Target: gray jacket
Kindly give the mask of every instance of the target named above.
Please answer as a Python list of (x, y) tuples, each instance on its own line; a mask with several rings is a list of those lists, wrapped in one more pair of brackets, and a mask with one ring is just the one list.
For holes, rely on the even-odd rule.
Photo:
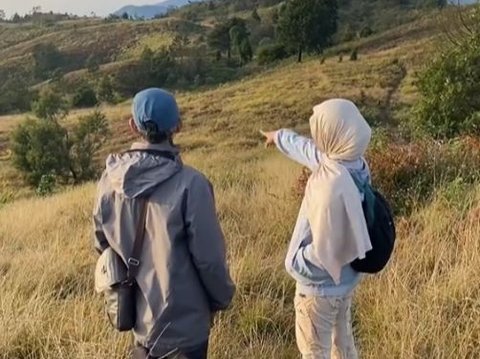
[[(126, 262), (131, 253), (140, 209), (136, 197), (149, 196), (146, 224), (146, 231), (137, 281), (140, 289), (137, 298), (137, 322), (134, 332), (137, 343), (152, 349), (152, 355), (160, 356), (176, 348), (184, 349), (200, 344), (208, 339), (213, 312), (226, 309), (232, 300), (234, 288), (226, 263), (224, 238), (217, 218), (212, 187), (208, 180), (199, 172), (182, 164), (177, 149), (169, 145), (151, 145), (143, 143), (135, 143), (130, 151), (123, 154), (109, 156), (106, 169), (98, 185), (98, 193), (94, 213), (95, 247), (101, 252), (110, 245)], [(163, 151), (171, 155), (152, 155), (144, 150)]]

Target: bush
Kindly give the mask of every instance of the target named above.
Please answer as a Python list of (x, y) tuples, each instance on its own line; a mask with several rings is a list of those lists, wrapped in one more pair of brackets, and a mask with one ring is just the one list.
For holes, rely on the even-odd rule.
[(285, 58), (289, 55), (284, 45), (280, 44), (269, 45), (260, 47), (257, 54), (257, 61), (259, 65), (265, 65)]
[[(405, 144), (399, 144), (393, 143), (386, 133), (376, 133), (367, 155), (367, 159), (372, 172), (372, 182), (374, 186), (384, 193), (397, 214), (407, 214), (427, 200), (431, 199), (436, 188), (441, 188), (457, 180), (466, 185), (477, 183), (480, 178), (480, 169), (478, 165), (480, 161), (480, 140), (470, 137), (466, 137), (443, 143), (430, 140), (423, 140), (415, 143)], [(303, 196), (311, 172), (305, 168), (294, 187), (293, 192), (295, 196)]]
[(97, 96), (99, 101), (109, 103), (114, 103), (115, 101), (115, 93), (113, 84), (110, 77), (108, 76), (103, 76), (97, 84)]
[(351, 52), (350, 56), (350, 60), (353, 61), (357, 61), (358, 59), (358, 51), (357, 49), (353, 49)]
[(80, 182), (87, 181), (97, 176), (97, 168), (94, 162), (94, 157), (103, 145), (109, 133), (109, 128), (106, 116), (101, 112), (97, 110), (91, 114), (80, 118), (79, 123), (72, 132), (71, 161), (74, 174), (74, 178), (76, 182)]
[(95, 178), (97, 173), (94, 161), (94, 157), (105, 141), (108, 133), (108, 124), (106, 118), (101, 112), (96, 111), (90, 115), (80, 118), (79, 123), (70, 133), (56, 121), (42, 119), (38, 120), (28, 119), (18, 126), (12, 133), (12, 158), (14, 166), (24, 174), (29, 182), (38, 189), (39, 193), (48, 193), (51, 186), (51, 176), (66, 183), (78, 183)]
[(68, 112), (68, 105), (66, 101), (59, 92), (55, 89), (47, 88), (40, 93), (38, 100), (33, 103), (32, 108), (34, 113), (38, 118), (50, 120), (55, 120), (62, 117), (66, 116)]
[(373, 183), (386, 194), (393, 205), (397, 213), (404, 213), (409, 211), (431, 197), (435, 188), (438, 188), (459, 178), (465, 183), (476, 183), (480, 178), (480, 170), (478, 166), (480, 162), (480, 140), (469, 137), (466, 137), (442, 143), (430, 140), (422, 140), (415, 143), (402, 145), (390, 143), (371, 150), (368, 155), (368, 159), (373, 175)]
[(5, 78), (4, 82), (0, 86), (0, 114), (5, 114), (13, 112), (20, 112), (29, 111), (31, 108), (31, 104), (36, 94), (29, 88), (26, 74), (21, 74), (16, 72), (10, 76), (0, 73), (0, 78)]
[(85, 66), (90, 74), (95, 74), (100, 69), (100, 65), (98, 60), (94, 55), (90, 55), (86, 61)]
[[(477, 22), (476, 27), (472, 27), (472, 32), (470, 36), (463, 36), (460, 44), (451, 49), (445, 51), (432, 62), (427, 69), (420, 74), (418, 81), (418, 87), (421, 97), (414, 108), (414, 125), (416, 129), (438, 138), (450, 138), (462, 134), (480, 134), (480, 118), (477, 114), (480, 110), (480, 99), (478, 95), (480, 91), (480, 27)], [(477, 21), (480, 20), (480, 7), (476, 11)]]
[(40, 79), (46, 79), (50, 77), (53, 71), (62, 67), (65, 63), (64, 55), (60, 52), (58, 48), (52, 43), (41, 43), (34, 46), (33, 50), (34, 66), (34, 72), (36, 76)]
[(98, 104), (97, 96), (93, 88), (89, 84), (84, 84), (77, 89), (73, 96), (72, 101), (72, 107), (77, 108), (83, 108), (92, 107)]
[(70, 162), (68, 152), (67, 132), (55, 121), (28, 119), (17, 127), (12, 134), (12, 144), (13, 162), (14, 166), (26, 175), (28, 181), (35, 186), (39, 185), (43, 176), (48, 175), (53, 175), (63, 177), (67, 175)]
[(51, 174), (47, 174), (42, 176), (39, 183), (36, 191), (37, 195), (42, 196), (47, 196), (53, 193), (55, 189), (56, 184), (56, 180), (55, 175)]

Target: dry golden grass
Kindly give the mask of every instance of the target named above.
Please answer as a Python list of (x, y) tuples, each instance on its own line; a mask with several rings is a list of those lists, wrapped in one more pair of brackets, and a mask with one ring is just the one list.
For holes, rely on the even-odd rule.
[[(393, 262), (382, 275), (369, 278), (361, 285), (356, 298), (355, 325), (363, 358), (422, 358), (476, 358), (480, 357), (479, 287), (480, 246), (478, 240), (480, 233), (480, 191), (448, 188), (432, 204), (400, 222), (398, 245)], [(0, 301), (0, 358), (25, 358), (124, 358), (130, 342), (129, 335), (119, 335), (110, 329), (102, 313), (101, 298), (93, 293), (93, 267), (96, 259), (91, 246), (90, 216), (94, 193), (94, 185), (86, 186), (45, 199), (21, 200), (0, 209), (0, 265), (2, 294)], [(187, 154), (185, 160), (207, 172), (216, 187), (219, 213), (228, 242), (231, 268), (239, 289), (232, 310), (218, 318), (213, 334), (211, 352), (213, 358), (297, 358), (293, 335), (293, 300), (294, 284), (283, 271), (283, 260), (299, 203), (291, 191), (300, 168), (271, 151), (259, 148), (241, 153), (218, 153)]]
[[(183, 150), (185, 162), (205, 171), (214, 183), (221, 222), (228, 241), (230, 263), (238, 289), (232, 310), (218, 317), (213, 332), (211, 347), (212, 359), (298, 358), (294, 342), (293, 281), (284, 273), (283, 262), (299, 204), (293, 188), (302, 169), (271, 150), (263, 150), (258, 133), (259, 128), (294, 127), (301, 131), (306, 130), (311, 107), (323, 99), (336, 96), (348, 97), (369, 107), (379, 107), (389, 119), (397, 108), (411, 104), (416, 95), (410, 76), (420, 65), (432, 44), (414, 39), (396, 47), (360, 53), (360, 61), (339, 63), (332, 57), (323, 65), (314, 57), (302, 65), (284, 64), (259, 76), (208, 91), (178, 95), (185, 122), (184, 131), (177, 139)], [(383, 274), (366, 279), (360, 287), (355, 300), (355, 326), (362, 358), (373, 359), (480, 359), (480, 281), (478, 273), (480, 266), (480, 188), (468, 187), (458, 182), (438, 191), (437, 198), (425, 207), (418, 205), (413, 214), (399, 220), (398, 246), (392, 263)], [(0, 359), (93, 358), (124, 358), (131, 339), (129, 335), (118, 335), (110, 328), (102, 312), (102, 299), (93, 293), (93, 269), (96, 258), (92, 248), (90, 215), (95, 191), (93, 183), (45, 199), (25, 198), (10, 202), (0, 209)], [(112, 137), (103, 153), (125, 149), (132, 139), (125, 123), (129, 104), (103, 109), (112, 123)], [(21, 117), (0, 118), (0, 142), (5, 143), (8, 133)], [(0, 178), (15, 192), (20, 186), (2, 173), (14, 173), (0, 161)], [(406, 79), (398, 76), (399, 64), (406, 69)], [(73, 123), (82, 112), (72, 113), (67, 121)]]

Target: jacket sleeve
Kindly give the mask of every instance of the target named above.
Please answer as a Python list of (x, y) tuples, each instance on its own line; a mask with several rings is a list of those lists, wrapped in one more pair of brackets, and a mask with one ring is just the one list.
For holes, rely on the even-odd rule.
[(285, 129), (277, 131), (275, 138), (275, 143), (279, 151), (283, 154), (313, 171), (319, 166), (321, 160), (322, 154), (317, 148), (313, 140), (299, 135), (293, 131)]
[(230, 305), (235, 291), (235, 287), (230, 276), (228, 267), (226, 261), (226, 256), (225, 241), (217, 216), (212, 185), (204, 178), (197, 178), (193, 182), (188, 190), (185, 201), (185, 218), (189, 249), (195, 266), (200, 278), (209, 298), (212, 311), (224, 310)]
[(108, 242), (103, 231), (102, 210), (102, 194), (98, 191), (93, 211), (93, 235), (94, 247), (97, 252), (101, 254), (104, 250), (108, 248), (109, 246)]

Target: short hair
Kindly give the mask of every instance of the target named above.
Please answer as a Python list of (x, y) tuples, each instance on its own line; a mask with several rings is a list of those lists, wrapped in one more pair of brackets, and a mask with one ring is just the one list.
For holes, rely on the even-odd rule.
[(140, 131), (140, 134), (141, 132), (143, 138), (148, 142), (152, 144), (158, 144), (167, 141), (171, 141), (172, 137), (172, 132), (168, 131), (163, 131), (159, 130), (157, 125), (153, 122), (151, 121), (147, 121), (149, 122), (144, 123), (145, 129), (144, 131)]

